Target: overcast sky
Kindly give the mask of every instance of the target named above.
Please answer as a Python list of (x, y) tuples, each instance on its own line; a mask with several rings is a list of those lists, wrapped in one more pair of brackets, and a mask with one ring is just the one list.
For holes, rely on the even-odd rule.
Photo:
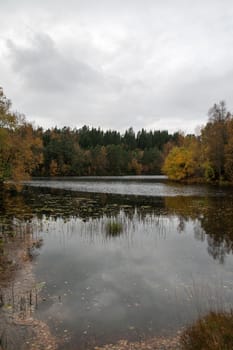
[(208, 110), (216, 101), (225, 100), (229, 110), (233, 111), (233, 0), (63, 0), (0, 0), (0, 83), (5, 93), (13, 101), (13, 109), (25, 114), (27, 119), (42, 127), (61, 126), (81, 127), (85, 124), (96, 127), (116, 129), (122, 131), (131, 126), (136, 130), (143, 128), (152, 129), (184, 130), (186, 132), (194, 132), (196, 127), (206, 123)]

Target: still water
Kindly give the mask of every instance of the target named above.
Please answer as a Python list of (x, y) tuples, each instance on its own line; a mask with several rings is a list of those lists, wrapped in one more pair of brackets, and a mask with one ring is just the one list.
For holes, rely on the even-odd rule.
[[(56, 336), (67, 335), (67, 342), (59, 349), (85, 349), (93, 345), (114, 342), (122, 338), (135, 339), (174, 332), (191, 322), (199, 316), (211, 309), (222, 308), (231, 309), (233, 301), (233, 198), (232, 189), (204, 186), (186, 186), (170, 184), (164, 178), (148, 177), (144, 178), (128, 177), (124, 178), (89, 178), (58, 180), (35, 180), (28, 183), (21, 197), (23, 202), (21, 219), (30, 223), (35, 237), (42, 239), (43, 243), (36, 253), (34, 260), (34, 272), (36, 280), (45, 286), (41, 292), (43, 299), (36, 312), (37, 317), (47, 322)], [(14, 218), (14, 211), (11, 206), (11, 214)]]

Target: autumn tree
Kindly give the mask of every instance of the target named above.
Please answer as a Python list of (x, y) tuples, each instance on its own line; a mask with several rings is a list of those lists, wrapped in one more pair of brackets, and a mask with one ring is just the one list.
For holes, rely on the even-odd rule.
[(2, 87), (0, 90), (0, 161), (0, 180), (1, 184), (8, 180), (12, 180), (16, 182), (29, 178), (34, 168), (42, 162), (42, 143), (40, 138), (35, 135), (32, 125), (26, 121), (23, 116), (10, 111), (11, 103), (9, 99), (7, 99), (3, 92)]
[(11, 176), (14, 181), (19, 181), (23, 179), (29, 179), (34, 169), (41, 164), (43, 160), (42, 149), (42, 142), (40, 138), (36, 135), (33, 128), (31, 124), (21, 117), (18, 121), (18, 124), (12, 136), (12, 141), (10, 153), (11, 171)]
[(205, 156), (206, 163), (207, 163), (209, 168), (214, 175), (213, 175), (215, 179), (220, 179), (224, 177), (225, 150), (225, 147), (227, 143), (227, 122), (230, 118), (230, 114), (231, 113), (227, 112), (226, 105), (224, 101), (220, 101), (220, 103), (215, 105), (210, 109), (208, 114), (209, 118), (207, 125), (202, 129), (201, 136), (202, 149)]
[(97, 146), (91, 150), (91, 174), (94, 175), (106, 175), (107, 163), (107, 152), (105, 147), (103, 146), (99, 146), (99, 145)]
[(143, 171), (142, 159), (144, 152), (143, 150), (137, 148), (127, 153), (128, 159), (128, 165), (127, 174), (134, 175), (141, 175)]
[(194, 176), (197, 166), (197, 165), (194, 160), (194, 156), (193, 152), (190, 148), (180, 147), (174, 147), (170, 152), (165, 160), (162, 170), (170, 179), (175, 180), (184, 180)]
[(233, 181), (233, 121), (231, 113), (227, 109), (226, 105), (223, 100), (211, 107), (208, 113), (209, 118), (207, 124), (202, 128), (200, 136), (183, 136), (178, 138), (179, 142), (178, 143), (179, 147), (171, 148), (173, 143), (169, 142), (165, 147), (164, 155), (166, 154), (163, 170), (170, 178), (180, 180), (191, 176), (198, 180), (202, 178), (206, 181), (223, 181), (221, 180)]
[(225, 160), (224, 167), (226, 179), (232, 182), (233, 182), (233, 119), (230, 119), (227, 123), (227, 136), (228, 134), (227, 142), (225, 146), (225, 151), (224, 149), (225, 156)]

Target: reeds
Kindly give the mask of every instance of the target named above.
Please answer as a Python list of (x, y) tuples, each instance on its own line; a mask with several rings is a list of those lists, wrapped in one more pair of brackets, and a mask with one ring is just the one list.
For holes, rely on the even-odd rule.
[(112, 237), (120, 235), (123, 231), (123, 223), (119, 221), (115, 221), (115, 220), (113, 221), (111, 220), (107, 222), (105, 227), (106, 229), (106, 233), (108, 236), (112, 236)]

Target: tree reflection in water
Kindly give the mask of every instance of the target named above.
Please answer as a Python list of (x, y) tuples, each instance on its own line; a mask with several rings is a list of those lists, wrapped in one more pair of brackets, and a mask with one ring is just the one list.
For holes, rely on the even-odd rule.
[(85, 222), (103, 219), (107, 222), (112, 219), (116, 220), (123, 215), (127, 225), (121, 223), (125, 231), (136, 222), (149, 222), (150, 219), (160, 227), (160, 232), (165, 232), (161, 218), (168, 217), (166, 218), (176, 217), (178, 221), (177, 231), (181, 233), (185, 231), (186, 224), (192, 221), (194, 228), (194, 235), (197, 240), (208, 242), (208, 252), (213, 258), (221, 263), (224, 263), (225, 256), (233, 252), (233, 217), (232, 213), (233, 203), (232, 197), (186, 197), (182, 196), (170, 197), (152, 197), (100, 194), (78, 193), (53, 189), (27, 188), (19, 194), (13, 194), (6, 192), (1, 194), (0, 230), (1, 240), (1, 250), (5, 241), (11, 237), (24, 237), (28, 234), (32, 234), (36, 219), (37, 225), (42, 225), (44, 220), (53, 220), (62, 219), (66, 221), (72, 218), (78, 218)]
[(194, 198), (186, 197), (170, 197), (165, 199), (165, 205), (169, 212), (179, 217), (179, 222), (178, 231), (184, 231), (185, 225), (188, 221), (193, 220), (194, 226), (195, 238), (202, 241), (206, 240), (208, 244), (208, 252), (213, 258), (221, 263), (224, 263), (225, 256), (233, 252), (233, 217), (232, 213), (233, 207), (233, 199), (230, 197), (205, 197), (201, 198), (193, 197)]

